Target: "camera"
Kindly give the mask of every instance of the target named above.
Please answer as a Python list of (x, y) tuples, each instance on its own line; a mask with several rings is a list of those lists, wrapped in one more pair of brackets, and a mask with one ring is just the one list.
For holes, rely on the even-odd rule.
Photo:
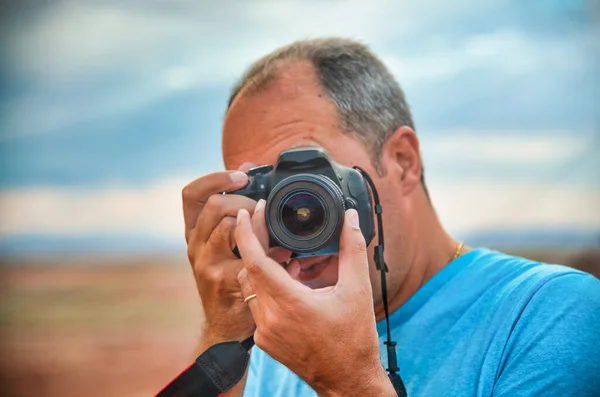
[(345, 210), (352, 208), (357, 210), (359, 217), (359, 226), (368, 245), (375, 235), (371, 197), (365, 179), (357, 170), (337, 164), (322, 147), (302, 146), (281, 152), (275, 166), (266, 165), (256, 167), (248, 171), (249, 181), (246, 187), (226, 194), (238, 194), (257, 200), (266, 199), (265, 211), (266, 223), (270, 238), (270, 247), (280, 246), (292, 252), (294, 258), (334, 254), (339, 253), (339, 238), (344, 219)]

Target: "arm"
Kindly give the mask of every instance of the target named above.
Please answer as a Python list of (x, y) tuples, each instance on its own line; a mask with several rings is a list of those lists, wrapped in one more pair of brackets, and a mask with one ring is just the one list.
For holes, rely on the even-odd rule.
[[(256, 204), (254, 200), (238, 195), (223, 195), (218, 192), (234, 190), (248, 183), (244, 168), (237, 173), (220, 172), (204, 176), (190, 183), (182, 192), (186, 240), (188, 244), (188, 254), (201, 300), (205, 319), (198, 352), (199, 354), (216, 343), (234, 340), (244, 340), (252, 334), (255, 327), (253, 318), (243, 296), (237, 277), (243, 266), (242, 261), (231, 252), (235, 246), (233, 235), (235, 227), (235, 216), (240, 207), (252, 212)], [(268, 254), (278, 262), (287, 260), (291, 253), (280, 249), (270, 249)], [(226, 396), (242, 396), (247, 377), (247, 371), (244, 377)], [(264, 247), (268, 249), (268, 231), (259, 225), (257, 229)], [(247, 163), (242, 166), (250, 169), (254, 164)], [(231, 176), (237, 174), (237, 179)]]
[[(232, 340), (242, 340), (253, 333), (254, 323), (250, 312), (243, 299), (237, 277), (239, 270), (243, 267), (242, 263), (232, 252), (232, 236), (235, 225), (234, 217), (239, 208), (254, 209), (255, 201), (238, 195), (222, 195), (218, 192), (239, 188), (247, 182), (244, 172), (238, 174), (238, 178), (232, 178), (230, 172), (219, 172), (199, 178), (185, 187), (182, 193), (185, 225), (185, 235), (188, 246), (188, 254), (201, 300), (205, 319), (197, 352), (197, 356), (216, 343)], [(247, 375), (225, 396), (242, 396)]]
[(600, 388), (600, 280), (589, 274), (574, 272), (555, 277), (542, 286), (527, 305), (512, 332), (506, 347), (493, 392), (493, 397), (524, 396), (596, 396)]

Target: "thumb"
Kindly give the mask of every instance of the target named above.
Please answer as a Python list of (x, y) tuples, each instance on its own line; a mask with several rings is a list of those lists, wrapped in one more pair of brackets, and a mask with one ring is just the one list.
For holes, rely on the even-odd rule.
[(350, 209), (346, 211), (340, 239), (339, 266), (338, 285), (354, 287), (366, 283), (370, 285), (368, 259), (366, 242), (359, 226), (359, 218), (356, 209)]

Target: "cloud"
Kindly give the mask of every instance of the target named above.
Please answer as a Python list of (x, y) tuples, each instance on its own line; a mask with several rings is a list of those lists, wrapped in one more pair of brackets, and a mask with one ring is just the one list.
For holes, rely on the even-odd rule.
[(448, 42), (443, 46), (435, 45), (418, 49), (418, 53), (404, 54), (400, 51), (388, 51), (382, 53), (382, 59), (396, 77), (405, 87), (413, 87), (431, 80), (448, 79), (470, 72), (483, 70), (491, 77), (502, 80), (506, 78), (522, 78), (535, 73), (559, 73), (572, 74), (590, 72), (593, 65), (590, 55), (585, 51), (587, 36), (539, 39), (513, 27), (509, 28), (500, 28), (488, 32), (468, 35), (454, 42)]
[[(196, 155), (209, 142), (218, 142), (226, 90), (250, 62), (279, 46), (300, 38), (339, 34), (364, 40), (382, 57), (406, 89), (420, 131), (428, 173), (446, 178), (445, 171), (454, 172), (457, 178), (489, 173), (489, 166), (499, 168), (494, 177), (505, 175), (533, 180), (542, 174), (545, 178), (580, 154), (583, 146), (594, 147), (581, 127), (597, 121), (593, 89), (596, 76), (588, 70), (594, 66), (592, 53), (586, 51), (593, 36), (585, 23), (566, 30), (559, 24), (548, 30), (536, 29), (543, 17), (526, 20), (521, 7), (500, 1), (410, 1), (376, 0), (370, 3), (361, 0), (216, 2), (144, 0), (128, 1), (105, 0), (53, 2), (34, 18), (14, 24), (6, 38), (11, 81), (23, 82), (23, 88), (1, 100), (0, 145), (8, 152), (6, 179), (19, 186), (41, 183), (88, 185), (111, 180), (146, 181), (187, 170), (219, 166), (216, 154)], [(540, 169), (540, 173), (532, 176), (518, 166)], [(542, 129), (564, 129), (564, 133), (553, 131), (547, 134)], [(491, 134), (505, 136), (490, 141)], [(556, 21), (568, 19), (563, 12)], [(445, 128), (456, 128), (450, 135)]]
[(430, 192), (437, 212), (441, 220), (452, 233), (464, 235), (479, 230), (528, 228), (587, 229), (600, 230), (600, 189), (577, 189), (549, 186), (529, 185), (491, 184), (482, 183), (475, 185), (463, 185), (453, 186), (433, 185)]
[[(345, 1), (309, 2), (284, 1), (280, 2), (257, 1), (240, 3), (224, 3), (218, 6), (190, 1), (180, 1), (168, 4), (160, 2), (96, 2), (66, 1), (57, 3), (26, 23), (13, 26), (8, 39), (7, 53), (11, 60), (10, 74), (28, 81), (36, 88), (17, 96), (6, 104), (3, 136), (56, 132), (80, 122), (90, 122), (119, 113), (128, 112), (180, 91), (208, 85), (230, 85), (252, 61), (277, 47), (301, 38), (329, 35), (341, 35), (357, 38), (373, 45), (376, 50), (391, 60), (396, 49), (390, 42), (402, 43), (427, 30), (424, 26), (432, 26), (464, 9), (477, 9), (482, 7), (466, 2), (449, 8), (441, 1), (399, 3), (389, 0), (377, 0), (368, 4), (360, 0)], [(408, 80), (440, 76), (440, 57), (435, 54), (421, 54), (398, 63), (409, 65), (412, 75)], [(434, 10), (446, 9), (446, 14)]]
[(493, 131), (487, 131), (483, 134), (476, 131), (437, 131), (426, 135), (420, 139), (422, 150), (426, 158), (436, 163), (450, 163), (454, 161), (475, 164), (486, 168), (493, 165), (546, 167), (556, 164), (563, 164), (567, 161), (585, 156), (591, 147), (600, 150), (596, 137), (590, 132), (586, 134), (578, 134), (573, 131), (556, 131), (533, 134), (526, 131), (503, 130)]
[[(177, 242), (183, 238), (183, 220), (181, 210), (181, 190), (188, 181), (175, 178), (164, 180), (141, 188), (115, 187), (91, 189), (69, 188), (27, 188), (5, 191), (0, 194), (0, 236), (5, 238), (22, 235), (51, 236), (119, 235), (136, 234), (152, 237), (158, 241)], [(518, 185), (437, 183), (430, 186), (430, 190), (436, 210), (447, 229), (452, 233), (464, 234), (482, 229), (539, 227), (548, 228), (600, 228), (600, 189), (580, 188), (565, 188), (552, 186)]]
[(146, 187), (139, 188), (113, 187), (92, 189), (70, 188), (51, 188), (35, 187), (1, 192), (0, 197), (0, 212), (2, 219), (0, 226), (0, 236), (36, 234), (43, 235), (79, 236), (87, 234), (102, 233), (137, 232), (168, 239), (182, 235), (181, 191), (188, 181), (175, 179), (161, 181)]
[[(273, 45), (280, 45), (303, 36), (315, 34), (353, 34), (368, 40), (378, 39), (383, 30), (376, 21), (392, 3), (384, 0), (368, 6), (361, 1), (345, 1), (343, 8), (339, 2), (269, 2), (257, 1), (233, 4), (225, 2), (218, 7), (204, 3), (184, 2), (168, 7), (143, 3), (87, 2), (75, 1), (58, 3), (28, 26), (15, 27), (14, 40), (10, 42), (14, 61), (22, 67), (21, 72), (29, 75), (52, 79), (64, 83), (82, 76), (115, 71), (122, 73), (135, 73), (140, 66), (156, 72), (185, 63), (205, 81), (216, 77), (228, 81), (231, 77), (229, 73), (239, 73), (250, 57), (273, 49)], [(407, 12), (416, 7), (407, 6)], [(297, 20), (306, 20), (298, 25)]]

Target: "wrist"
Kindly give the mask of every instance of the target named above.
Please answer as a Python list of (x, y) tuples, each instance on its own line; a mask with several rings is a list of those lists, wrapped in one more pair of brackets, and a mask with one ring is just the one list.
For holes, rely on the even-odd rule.
[(201, 354), (209, 348), (214, 345), (218, 343), (226, 341), (221, 338), (216, 337), (215, 335), (211, 335), (203, 334), (200, 339), (196, 351), (197, 355)]
[(234, 340), (238, 341), (242, 341), (251, 335), (251, 333), (244, 337), (237, 337), (233, 335), (229, 335), (221, 333), (205, 328), (200, 336), (198, 344), (196, 350), (197, 355), (201, 354), (209, 348), (214, 345), (219, 343), (226, 342)]
[(384, 368), (380, 364), (376, 368), (364, 373), (349, 373), (346, 379), (341, 379), (338, 384), (327, 387), (314, 387), (320, 397), (344, 397), (361, 395), (368, 396), (397, 397), (397, 394)]

